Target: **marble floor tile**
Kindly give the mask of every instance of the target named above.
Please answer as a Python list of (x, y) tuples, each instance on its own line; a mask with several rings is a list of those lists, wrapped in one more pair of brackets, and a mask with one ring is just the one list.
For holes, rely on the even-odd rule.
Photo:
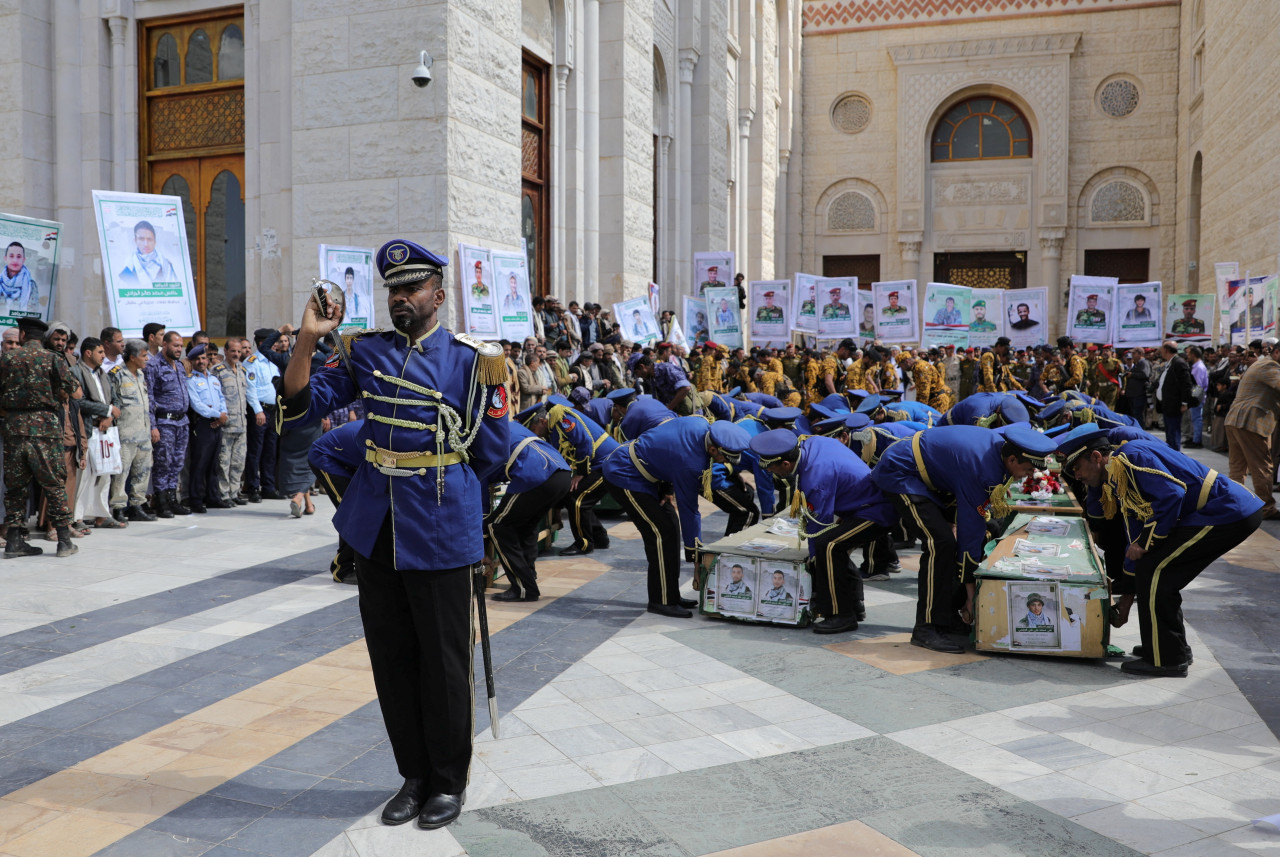
[(1247, 824), (1255, 816), (1243, 807), (1193, 786), (1188, 786), (1137, 799), (1133, 802), (1191, 827), (1206, 835), (1220, 834)]
[(637, 748), (635, 742), (608, 724), (602, 723), (549, 731), (544, 731), (540, 733), (543, 738), (567, 756), (573, 758), (610, 751)]
[(575, 703), (570, 703), (518, 711), (520, 719), (535, 730), (541, 732), (599, 723), (600, 719), (583, 707)]
[(1116, 726), (1144, 734), (1156, 739), (1161, 743), (1176, 742), (1218, 731), (1211, 726), (1201, 725), (1166, 713), (1169, 709), (1158, 711), (1151, 711), (1133, 715), (1129, 715), (1109, 721)]
[(1053, 770), (1060, 770), (1107, 759), (1106, 754), (1069, 739), (1054, 735), (1047, 736), (1026, 738), (1004, 744), (1002, 748)]
[(821, 745), (837, 743), (875, 736), (876, 732), (833, 714), (827, 714), (810, 718), (788, 721), (785, 726), (786, 731), (815, 745)]
[(1022, 739), (1039, 737), (1050, 734), (1041, 729), (1029, 725), (999, 712), (994, 712), (950, 721), (945, 725), (955, 730), (997, 746)]
[(1064, 772), (1067, 776), (1097, 787), (1128, 801), (1180, 787), (1185, 784), (1117, 758), (1068, 769)]
[(1250, 707), (1247, 713), (1219, 705), (1211, 699), (1205, 699), (1164, 707), (1161, 712), (1213, 731), (1221, 731), (1255, 723), (1259, 721), (1257, 714)]
[(573, 762), (567, 761), (553, 764), (542, 763), (529, 767), (507, 769), (497, 772), (499, 776), (521, 800), (531, 800), (547, 796), (600, 787), (602, 783)]
[(1064, 817), (1072, 817), (1112, 806), (1120, 802), (1117, 796), (1059, 773), (1045, 775), (1014, 781), (1001, 785), (1004, 790)]
[(680, 771), (689, 771), (733, 762), (744, 761), (748, 756), (710, 735), (650, 745), (646, 749)]
[(606, 786), (677, 773), (677, 769), (644, 748), (636, 747), (629, 749), (623, 749), (583, 756), (576, 759), (577, 764)]
[(852, 857), (920, 857), (917, 853), (857, 820), (713, 853), (705, 857)]
[(1155, 853), (1152, 857), (1256, 857), (1258, 852), (1244, 849), (1218, 837), (1212, 837), (1199, 840), (1169, 849)]
[(640, 654), (625, 650), (621, 653), (597, 656), (589, 655), (585, 661), (605, 675), (617, 677), (621, 674), (643, 671), (650, 671), (658, 669), (658, 665)]
[(702, 684), (703, 688), (712, 692), (730, 702), (739, 703), (772, 697), (787, 695), (785, 691), (759, 679), (751, 677), (745, 677), (723, 681), (719, 681)]
[(619, 682), (634, 691), (642, 693), (649, 693), (693, 686), (694, 683), (678, 675), (672, 670), (657, 668), (617, 674), (613, 676)]
[(1002, 748), (990, 746), (981, 749), (955, 750), (947, 748), (937, 751), (934, 757), (947, 764), (993, 785), (1001, 786), (1016, 781), (1049, 774), (1051, 769)]
[(612, 722), (612, 726), (640, 746), (647, 746), (698, 737), (706, 734), (690, 723), (674, 714), (663, 714), (655, 716)]
[(1280, 853), (1280, 835), (1272, 833), (1255, 826), (1249, 825), (1218, 835), (1217, 839), (1236, 846), (1245, 850), (1255, 857), (1277, 857)]
[(1236, 767), (1228, 763), (1215, 760), (1186, 747), (1176, 746), (1166, 746), (1141, 751), (1123, 756), (1123, 760), (1162, 775), (1186, 785), (1234, 772)]
[(497, 773), (490, 771), (476, 772), (474, 768), (467, 786), (467, 798), (464, 810), (469, 811), (486, 807), (515, 802), (521, 799)]
[(612, 722), (654, 716), (663, 714), (667, 711), (641, 694), (629, 692), (625, 695), (599, 699), (584, 700), (579, 704), (604, 722)]
[[(699, 687), (686, 687), (667, 690), (655, 691), (645, 694), (648, 699), (670, 712), (677, 713), (702, 708), (707, 708), (724, 705), (725, 700), (711, 692)], [(751, 704), (747, 702), (744, 707)]]
[(959, 752), (970, 750), (980, 750), (989, 746), (987, 742), (973, 736), (959, 732), (949, 723), (924, 726), (890, 733), (885, 736), (927, 755), (934, 756), (941, 751)]
[(793, 696), (779, 696), (741, 702), (740, 706), (774, 724), (819, 716), (830, 713), (825, 709)]
[(596, 677), (576, 678), (554, 681), (552, 686), (569, 700), (580, 703), (590, 700), (621, 696), (630, 693), (630, 689), (616, 680), (605, 675), (601, 675)]
[(768, 725), (734, 731), (714, 733), (714, 737), (751, 759), (806, 749), (814, 745), (779, 726)]
[(1148, 854), (1186, 844), (1205, 837), (1203, 833), (1190, 826), (1162, 815), (1154, 810), (1135, 803), (1121, 803), (1114, 806), (1073, 817), (1075, 822), (1123, 844)]
[(505, 738), (476, 745), (475, 754), (489, 769), (500, 773), (508, 769), (537, 765), (564, 762), (568, 761), (564, 755), (545, 739), (537, 734), (517, 737)]
[(357, 857), (464, 857), (466, 852), (446, 827), (433, 831), (407, 830), (402, 827), (379, 825), (347, 831), (344, 835), (352, 846)]
[(768, 725), (768, 721), (737, 705), (725, 704), (712, 707), (679, 712), (677, 716), (697, 727), (706, 734), (712, 734), (759, 727)]

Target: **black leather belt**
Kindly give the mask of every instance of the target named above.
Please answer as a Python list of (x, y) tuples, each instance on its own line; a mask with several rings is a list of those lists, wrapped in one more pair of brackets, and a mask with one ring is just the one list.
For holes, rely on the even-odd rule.
[(156, 415), (157, 419), (162, 419), (174, 421), (178, 421), (187, 417), (187, 411), (165, 411), (157, 410)]

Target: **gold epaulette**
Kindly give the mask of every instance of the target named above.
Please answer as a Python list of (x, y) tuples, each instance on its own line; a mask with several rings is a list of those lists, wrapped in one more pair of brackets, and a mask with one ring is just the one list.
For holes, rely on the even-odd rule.
[(483, 341), (466, 333), (454, 333), (455, 340), (476, 350), (478, 358), (477, 368), (479, 381), (483, 384), (489, 386), (498, 386), (505, 385), (508, 380), (508, 372), (505, 358), (501, 346), (496, 343)]
[(361, 329), (357, 330), (350, 330), (341, 332), (341, 338), (348, 352), (350, 352), (355, 341), (360, 338), (384, 332), (382, 329)]

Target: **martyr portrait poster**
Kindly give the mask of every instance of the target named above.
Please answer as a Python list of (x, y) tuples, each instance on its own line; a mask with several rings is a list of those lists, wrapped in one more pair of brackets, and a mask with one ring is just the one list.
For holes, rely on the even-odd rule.
[(708, 312), (709, 335), (712, 341), (730, 348), (745, 347), (737, 289), (731, 285), (727, 287), (708, 288), (704, 291)]
[(969, 346), (969, 329), (973, 290), (967, 287), (952, 284), (931, 282), (926, 284), (923, 315), (924, 329), (921, 347), (937, 347), (952, 345), (961, 350)]
[(839, 339), (852, 336), (856, 331), (856, 318), (853, 310), (857, 292), (857, 278), (828, 278), (824, 277), (815, 285), (818, 302), (818, 337), (825, 338)]
[(483, 339), (501, 339), (495, 292), (491, 253), (488, 249), (462, 243), (458, 244), (460, 286), (462, 290), (465, 332)]
[(375, 251), (371, 248), (365, 248), (320, 244), (318, 249), (319, 255), (320, 277), (336, 284), (343, 290), (344, 315), (340, 330), (371, 329), (375, 327), (375, 307), (372, 288)]
[(729, 251), (715, 251), (713, 252), (694, 252), (694, 276), (692, 293), (698, 297), (704, 297), (707, 288), (733, 287), (735, 272), (734, 253)]
[(3, 267), (0, 271), (0, 327), (14, 327), (20, 318), (40, 318), (46, 322), (50, 320), (57, 277), (61, 223), (9, 214), (0, 214), (0, 240), (5, 246)]
[(816, 333), (818, 328), (817, 315), (817, 299), (816, 292), (819, 281), (823, 278), (814, 275), (798, 273), (794, 275), (794, 286), (793, 299), (794, 303), (793, 320), (793, 330), (799, 332)]
[(776, 342), (784, 343), (790, 339), (790, 328), (789, 320), (790, 312), (790, 280), (772, 280), (768, 281), (750, 281), (749, 286), (749, 309), (751, 320), (751, 339), (757, 343)]
[(534, 335), (534, 327), (528, 275), (528, 255), (522, 252), (510, 252), (493, 250), (491, 256), (497, 293), (495, 297), (499, 314), (502, 337), (514, 342), (522, 342), (526, 338)]
[(1009, 604), (1009, 623), (1011, 647), (1029, 649), (1060, 649), (1061, 641), (1059, 584), (1047, 581), (1011, 582), (1007, 584)]
[(918, 341), (917, 324), (918, 316), (916, 294), (917, 281), (913, 280), (876, 282), (872, 285), (877, 337), (882, 343), (908, 343)]
[(757, 616), (776, 621), (795, 622), (801, 598), (799, 574), (794, 563), (775, 562), (762, 558), (759, 562)]
[(722, 613), (754, 616), (756, 607), (757, 587), (757, 571), (756, 560), (747, 557), (722, 555), (718, 558), (716, 577), (717, 588), (716, 601), (718, 611)]
[(1073, 275), (1070, 279), (1067, 319), (1067, 334), (1077, 342), (1107, 344), (1112, 342), (1112, 333), (1115, 314), (1112, 309), (1114, 288), (1118, 283), (1118, 278)]

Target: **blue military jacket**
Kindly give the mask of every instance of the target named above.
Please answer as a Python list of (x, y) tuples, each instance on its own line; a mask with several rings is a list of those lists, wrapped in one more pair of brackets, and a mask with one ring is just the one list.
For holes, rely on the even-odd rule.
[(873, 466), (891, 445), (904, 438), (908, 438), (920, 431), (924, 431), (927, 427), (923, 424), (907, 420), (873, 425), (851, 434), (850, 441), (850, 449), (858, 455), (866, 464)]
[[(859, 518), (889, 527), (898, 519), (893, 506), (871, 478), (872, 470), (845, 445), (832, 438), (816, 436), (801, 440), (796, 472), (797, 488), (800, 493), (807, 533), (811, 536), (838, 521)], [(814, 549), (810, 541), (810, 556)]]
[(631, 403), (620, 423), (621, 441), (634, 440), (647, 431), (672, 419), (677, 418), (677, 414), (655, 398), (642, 396)]
[(1129, 416), (1116, 413), (1100, 402), (1081, 407), (1070, 408), (1069, 411), (1073, 425), (1079, 425), (1089, 422), (1095, 423), (1104, 430), (1113, 429), (1119, 427), (1140, 427), (1138, 421)]
[(660, 483), (669, 483), (676, 498), (684, 546), (692, 548), (701, 538), (698, 498), (702, 491), (703, 474), (709, 470), (711, 463), (706, 440), (710, 424), (703, 416), (675, 417), (645, 432), (639, 438), (620, 445), (604, 462), (604, 476), (609, 483), (624, 489), (661, 497)]
[(755, 402), (732, 399), (720, 393), (712, 392), (707, 409), (715, 419), (732, 421), (736, 422), (745, 416), (756, 416), (766, 407)]
[(359, 420), (344, 423), (324, 434), (311, 445), (308, 457), (309, 463), (318, 470), (350, 479), (360, 467), (364, 459), (363, 446), (360, 437), (363, 422)]
[(510, 435), (510, 452), (504, 468), (494, 475), (492, 482), (508, 482), (508, 494), (521, 493), (534, 489), (546, 482), (555, 472), (571, 470), (568, 463), (551, 445), (517, 422), (512, 422), (509, 427)]
[(477, 353), (482, 344), (467, 337), (465, 341), (438, 325), (413, 343), (400, 331), (371, 331), (355, 337), (350, 345), (351, 363), (358, 385), (334, 359), (311, 378), (310, 385), (293, 397), (280, 400), (279, 418), (284, 422), (312, 423), (359, 397), (367, 413), (359, 429), (361, 463), (333, 520), (336, 529), (359, 554), (371, 556), (382, 525), (390, 514), (395, 568), (405, 570), (443, 570), (475, 563), (483, 557), (482, 488), (506, 462), (510, 453), (508, 407), (505, 386), (485, 382), (506, 372), (504, 363)]
[(905, 414), (907, 419), (929, 426), (936, 425), (943, 416), (942, 412), (924, 403), (913, 401), (900, 401), (892, 404), (885, 405), (885, 410), (891, 414), (895, 412)]
[[(760, 463), (759, 456), (748, 447), (741, 455), (742, 467), (750, 467), (754, 477), (756, 492), (763, 515), (768, 516), (775, 512), (776, 494), (772, 476)], [(747, 431), (751, 437), (769, 430), (767, 426), (755, 416), (749, 415), (736, 419), (735, 424)], [(716, 469), (724, 467), (717, 464)]]
[(601, 467), (604, 461), (619, 445), (599, 423), (578, 411), (567, 408), (552, 408), (548, 419), (548, 438), (577, 475), (585, 475)]
[(785, 404), (778, 398), (774, 396), (760, 392), (749, 392), (742, 395), (746, 400), (760, 405), (764, 408), (772, 408), (783, 407)]
[(934, 422), (938, 426), (977, 426), (980, 420), (988, 419), (1002, 409), (1007, 422), (1029, 422), (1029, 415), (1024, 404), (1013, 394), (1000, 392), (980, 392), (971, 395), (957, 403), (944, 415)]
[(941, 506), (955, 505), (960, 572), (962, 579), (971, 580), (972, 570), (982, 561), (986, 539), (986, 518), (993, 491), (1006, 485), (1010, 478), (1001, 455), (1004, 438), (1002, 431), (973, 426), (948, 426), (929, 429), (888, 447), (873, 470), (873, 480), (885, 493), (918, 495), (932, 498)]
[(611, 420), (611, 414), (614, 402), (602, 397), (588, 400), (579, 411), (590, 417), (600, 426), (608, 426)]

